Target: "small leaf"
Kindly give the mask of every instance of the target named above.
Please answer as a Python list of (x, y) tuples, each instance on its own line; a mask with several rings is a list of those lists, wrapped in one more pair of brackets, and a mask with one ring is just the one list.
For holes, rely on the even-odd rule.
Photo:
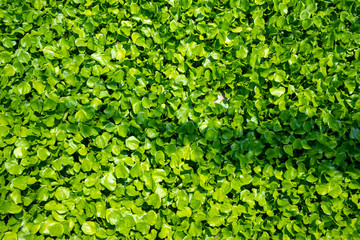
[(21, 190), (25, 190), (27, 187), (27, 178), (24, 176), (20, 176), (12, 180), (12, 185), (16, 188), (17, 188)]
[(155, 224), (157, 221), (157, 214), (152, 210), (148, 212), (147, 213), (145, 217), (145, 218), (148, 223), (148, 224), (152, 225), (156, 225)]
[(19, 147), (17, 147), (14, 151), (14, 156), (17, 158), (22, 158), (26, 157), (28, 153), (26, 149), (24, 148), (26, 147), (21, 146)]
[(291, 145), (284, 145), (283, 148), (285, 152), (286, 153), (291, 156), (293, 156), (293, 146)]
[(117, 185), (116, 182), (116, 178), (115, 178), (113, 173), (111, 172), (110, 172), (106, 174), (105, 175), (101, 180), (101, 184), (108, 189), (108, 190), (113, 191), (115, 190)]
[(16, 71), (16, 70), (12, 65), (8, 64), (4, 67), (4, 71), (5, 75), (6, 76), (10, 77), (15, 75)]
[(248, 50), (246, 46), (242, 45), (241, 45), (236, 53), (236, 57), (242, 59), (246, 58), (248, 54)]
[(49, 220), (42, 223), (40, 229), (40, 233), (52, 236), (53, 237), (58, 237), (62, 236), (64, 232), (64, 228), (61, 223)]
[(309, 18), (310, 18), (311, 15), (309, 11), (307, 10), (303, 10), (300, 14), (300, 19), (303, 20)]
[(129, 171), (127, 167), (126, 167), (122, 164), (118, 164), (115, 168), (115, 175), (117, 178), (121, 178), (125, 179), (129, 177)]
[(208, 128), (205, 134), (205, 138), (209, 141), (215, 141), (218, 137), (218, 131), (214, 128), (210, 127), (209, 130)]
[(338, 184), (331, 184), (330, 187), (329, 192), (328, 194), (334, 198), (336, 198), (340, 196), (342, 192), (342, 189), (340, 185)]
[(50, 156), (50, 152), (45, 148), (39, 148), (37, 151), (37, 155), (39, 158), (39, 159), (44, 161), (45, 160)]
[(137, 137), (132, 136), (128, 138), (127, 138), (125, 142), (126, 142), (126, 146), (131, 150), (136, 150), (139, 146), (140, 141), (136, 138)]
[(316, 184), (316, 188), (315, 186), (317, 192), (319, 193), (317, 194), (324, 195), (328, 194), (330, 190), (330, 186), (327, 184), (318, 184), (317, 186)]
[(292, 167), (291, 167), (286, 171), (285, 172), (283, 176), (286, 177), (284, 178), (290, 181), (295, 179), (296, 178), (298, 173), (296, 169)]
[(75, 115), (75, 120), (78, 122), (84, 122), (93, 118), (95, 114), (95, 109), (92, 107), (82, 107)]
[(82, 224), (81, 229), (86, 235), (93, 235), (95, 234), (97, 230), (96, 223), (91, 221), (87, 221)]
[(22, 50), (21, 49), (18, 53), (17, 58), (19, 61), (19, 62), (24, 63), (28, 63), (31, 59), (31, 57), (29, 53)]
[(64, 187), (58, 187), (55, 192), (55, 196), (58, 201), (61, 201), (69, 199), (70, 195), (70, 190), (68, 188)]
[(107, 147), (108, 143), (108, 139), (103, 135), (99, 136), (97, 136), (95, 140), (95, 146), (102, 149)]
[(331, 215), (332, 211), (331, 209), (331, 205), (330, 207), (327, 203), (323, 203), (322, 205), (321, 203), (321, 208), (324, 212), (325, 214), (330, 215)]
[(6, 232), (3, 237), (3, 240), (18, 240), (18, 237), (16, 233), (12, 232)]
[(31, 87), (29, 83), (25, 82), (21, 82), (17, 87), (17, 91), (18, 91), (20, 95), (24, 95), (28, 94), (31, 90)]
[(280, 87), (278, 88), (270, 88), (270, 93), (275, 96), (277, 97), (281, 97), (285, 92), (285, 88), (284, 87)]
[(134, 178), (142, 176), (142, 171), (143, 171), (140, 164), (138, 163), (137, 163), (131, 168), (130, 173), (130, 175)]

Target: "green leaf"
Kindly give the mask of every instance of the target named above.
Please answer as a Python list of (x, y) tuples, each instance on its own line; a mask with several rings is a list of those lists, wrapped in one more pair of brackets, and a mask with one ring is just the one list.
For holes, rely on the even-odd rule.
[(51, 46), (47, 45), (49, 46), (46, 46), (43, 50), (44, 56), (49, 59), (53, 59), (56, 57), (54, 56), (59, 57), (59, 55), (57, 53), (57, 49), (55, 47)]
[(254, 25), (257, 26), (262, 27), (260, 28), (265, 29), (265, 21), (262, 17), (258, 16), (256, 17), (255, 17), (254, 21)]
[(283, 148), (285, 152), (286, 153), (291, 156), (293, 156), (293, 146), (291, 145), (284, 145)]
[(119, 136), (124, 137), (124, 139), (127, 135), (129, 131), (129, 126), (124, 125), (120, 125), (119, 127), (118, 125), (118, 132)]
[(157, 215), (153, 210), (149, 210), (151, 211), (147, 212), (145, 218), (148, 224), (151, 225), (155, 225), (157, 221)]
[(11, 60), (11, 55), (7, 52), (1, 52), (0, 55), (0, 63), (4, 64), (10, 62)]
[(6, 232), (3, 237), (3, 240), (16, 240), (18, 239), (18, 235), (16, 233), (12, 232)]
[(189, 112), (189, 108), (186, 106), (182, 106), (181, 108), (175, 111), (175, 116), (179, 119), (179, 123), (184, 123), (188, 120)]
[(92, 107), (82, 107), (75, 115), (75, 120), (78, 122), (85, 122), (93, 118), (95, 114), (95, 109)]
[(25, 147), (21, 146), (16, 148), (15, 147), (13, 154), (14, 152), (14, 156), (17, 158), (23, 158), (27, 156), (28, 154), (28, 153)]
[(330, 186), (327, 184), (318, 184), (317, 186), (316, 184), (316, 189), (317, 193), (321, 195), (325, 195), (329, 193), (330, 189)]
[(283, 176), (286, 177), (284, 178), (290, 181), (295, 179), (297, 176), (298, 172), (295, 168), (291, 167), (286, 171), (285, 172)]
[(24, 176), (20, 176), (18, 177), (13, 179), (12, 181), (12, 185), (16, 188), (17, 188), (21, 190), (25, 190), (27, 187), (27, 178)]
[(31, 85), (30, 87), (29, 83), (25, 82), (21, 82), (21, 83), (17, 85), (17, 90), (20, 95), (25, 95), (29, 93), (30, 93), (31, 89)]
[(303, 10), (300, 14), (300, 19), (303, 20), (309, 18), (310, 18), (311, 15), (308, 10), (304, 9), (306, 10)]
[(140, 222), (136, 224), (136, 230), (140, 232), (144, 235), (145, 235), (149, 232), (150, 228), (150, 225), (148, 223), (144, 222)]
[(280, 97), (285, 93), (285, 88), (283, 87), (276, 88), (272, 87), (274, 88), (270, 88), (270, 92), (273, 96)]
[(37, 155), (39, 158), (39, 159), (44, 161), (45, 160), (50, 156), (50, 152), (45, 148), (39, 148), (37, 151)]
[(211, 141), (215, 141), (218, 137), (218, 132), (215, 128), (209, 127), (211, 128), (208, 128), (205, 134), (205, 136), (206, 140)]
[(172, 233), (171, 228), (169, 225), (165, 224), (163, 224), (160, 231), (158, 236), (162, 239), (168, 238), (167, 239), (171, 238)]
[(161, 164), (165, 162), (165, 154), (161, 151), (157, 151), (155, 154), (155, 160), (156, 162)]
[(130, 174), (133, 178), (142, 176), (142, 171), (143, 171), (139, 163), (137, 163), (131, 168), (130, 173)]
[(218, 215), (211, 217), (207, 219), (208, 224), (212, 227), (217, 227), (221, 226), (224, 222), (224, 218), (219, 215)]
[(151, 194), (148, 199), (147, 202), (149, 205), (154, 206), (155, 210), (156, 209), (160, 208), (161, 204), (161, 200), (158, 194), (154, 193), (156, 194)]
[(201, 162), (203, 159), (204, 154), (203, 150), (199, 147), (195, 148), (191, 153), (191, 157), (190, 158), (191, 160)]
[(114, 66), (113, 65), (110, 61), (111, 57), (100, 53), (95, 53), (91, 55), (91, 59), (92, 58), (100, 63), (101, 65), (109, 67), (111, 70), (115, 70)]
[(63, 235), (64, 233), (64, 228), (62, 224), (61, 223), (49, 220), (47, 220), (41, 224), (40, 231), (41, 234), (49, 235), (53, 237), (59, 237)]
[(21, 50), (20, 50), (17, 55), (17, 58), (19, 62), (24, 63), (28, 63), (31, 59), (31, 57), (29, 53), (25, 51)]
[(140, 142), (136, 137), (132, 136), (128, 138), (127, 138), (125, 142), (127, 147), (131, 150), (136, 150), (139, 146)]
[(116, 182), (116, 178), (115, 178), (113, 173), (112, 172), (108, 172), (110, 173), (105, 174), (103, 178), (101, 180), (101, 184), (105, 187), (110, 191), (114, 191), (115, 190), (117, 186)]
[(86, 235), (94, 235), (97, 231), (96, 223), (91, 221), (87, 221), (82, 224), (81, 229)]
[(87, 138), (93, 135), (94, 132), (93, 129), (88, 126), (88, 125), (83, 124), (81, 125), (80, 126), (80, 134), (85, 138)]
[(95, 146), (102, 149), (107, 147), (108, 143), (108, 139), (103, 135), (99, 136), (97, 136), (95, 140)]
[(329, 193), (328, 193), (331, 197), (335, 198), (339, 197), (342, 193), (342, 189), (340, 185), (338, 184), (331, 184), (330, 186)]
[(217, 189), (213, 194), (213, 198), (218, 201), (221, 202), (223, 202), (224, 201), (226, 196), (225, 195), (225, 194), (222, 189)]
[(61, 201), (66, 200), (70, 198), (70, 190), (68, 188), (64, 187), (58, 187), (55, 192), (55, 196), (58, 201)]
[(147, 136), (150, 138), (155, 138), (159, 136), (159, 132), (156, 131), (156, 129), (148, 128), (146, 131)]
[(332, 212), (331, 207), (329, 204), (325, 203), (323, 203), (322, 205), (321, 203), (321, 208), (325, 214), (330, 215), (331, 215)]
[(191, 6), (192, 2), (192, 0), (180, 0), (180, 5), (183, 9), (187, 9)]
[(16, 70), (13, 66), (13, 65), (8, 64), (4, 67), (4, 71), (3, 69), (5, 76), (6, 76), (10, 77), (15, 75), (16, 71)]
[(236, 57), (239, 58), (243, 59), (247, 57), (248, 53), (248, 50), (246, 46), (242, 45), (241, 45), (236, 53)]
[(115, 175), (117, 178), (121, 178), (125, 179), (129, 177), (129, 171), (127, 167), (126, 167), (122, 164), (118, 164), (115, 168)]

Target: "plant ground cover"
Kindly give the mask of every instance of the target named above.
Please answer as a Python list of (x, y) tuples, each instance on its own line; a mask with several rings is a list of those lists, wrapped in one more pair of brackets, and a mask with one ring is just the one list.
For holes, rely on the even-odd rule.
[(151, 1), (137, 0), (0, 0), (0, 240), (74, 239), (289, 239), (360, 239), (360, 102), (359, 93), (360, 73), (360, 2), (348, 0), (202, 0), (198, 1), (184, 0)]

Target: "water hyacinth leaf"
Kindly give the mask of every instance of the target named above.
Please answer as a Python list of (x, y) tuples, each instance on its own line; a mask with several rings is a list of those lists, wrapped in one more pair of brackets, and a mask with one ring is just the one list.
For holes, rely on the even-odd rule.
[(118, 164), (115, 168), (115, 175), (117, 178), (121, 178), (125, 179), (128, 178), (129, 174), (129, 171), (127, 167), (126, 167), (122, 164)]
[(95, 234), (97, 230), (96, 223), (91, 221), (87, 221), (82, 224), (81, 229), (86, 235), (93, 235)]
[(21, 146), (19, 147), (17, 147), (14, 151), (14, 153), (13, 151), (15, 157), (18, 158), (22, 158), (26, 157), (28, 153), (25, 147)]
[(50, 156), (50, 152), (45, 148), (39, 148), (37, 151), (37, 156), (38, 156), (40, 160), (45, 160)]
[(108, 139), (103, 135), (99, 136), (97, 136), (95, 140), (95, 146), (102, 149), (106, 147), (108, 144)]
[(330, 186), (327, 184), (318, 184), (320, 185), (316, 185), (316, 191), (319, 193), (317, 194), (324, 195), (328, 194), (330, 190)]
[(82, 136), (82, 137), (86, 138), (91, 136), (93, 133), (92, 129), (87, 125), (84, 124), (80, 126), (80, 132)]
[(298, 173), (296, 169), (292, 167), (291, 167), (286, 171), (285, 171), (284, 175), (285, 179), (289, 180), (293, 180), (297, 177), (297, 173)]
[(340, 185), (338, 184), (332, 184), (330, 187), (329, 192), (328, 194), (334, 198), (336, 198), (340, 196), (342, 192), (342, 189)]
[(47, 235), (49, 235), (53, 237), (58, 237), (62, 236), (64, 232), (64, 228), (62, 224), (61, 223), (49, 220), (42, 223), (40, 229), (40, 233)]
[(214, 141), (216, 140), (218, 136), (218, 132), (217, 130), (213, 128), (209, 128), (206, 132), (205, 134), (205, 138), (210, 141)]
[(136, 150), (139, 146), (140, 142), (136, 137), (132, 136), (126, 139), (126, 146), (131, 150)]
[(6, 76), (11, 77), (15, 75), (16, 71), (16, 69), (14, 68), (15, 67), (9, 64), (7, 64), (4, 68), (3, 70), (5, 75)]
[(31, 57), (29, 53), (25, 51), (21, 50), (20, 50), (17, 55), (17, 59), (22, 63), (26, 63), (30, 61), (31, 59)]
[(142, 169), (140, 164), (138, 163), (137, 163), (131, 168), (130, 172), (130, 175), (135, 178), (136, 177), (140, 177), (142, 174)]
[(58, 187), (60, 188), (57, 188), (55, 192), (55, 196), (58, 201), (66, 200), (69, 199), (70, 195), (70, 190), (68, 188), (62, 187)]
[(14, 232), (6, 232), (4, 236), (3, 235), (3, 240), (16, 240), (18, 239), (18, 235)]
[(107, 222), (111, 224), (112, 225), (117, 225), (117, 223), (119, 223), (122, 218), (122, 215), (119, 210), (110, 208), (106, 210), (106, 218)]
[(16, 188), (17, 188), (21, 190), (25, 190), (27, 187), (27, 178), (24, 176), (20, 176), (12, 180), (12, 185)]
[(278, 88), (270, 88), (270, 93), (275, 96), (277, 97), (281, 97), (285, 92), (285, 88), (284, 87), (280, 87)]
[(77, 122), (86, 122), (88, 120), (92, 119), (95, 114), (95, 109), (92, 107), (85, 107), (81, 109), (75, 114), (75, 118)]
[(152, 210), (150, 211), (146, 214), (146, 221), (149, 223), (147, 224), (154, 225), (157, 221), (157, 214)]
[(105, 187), (110, 191), (114, 191), (115, 190), (117, 185), (116, 182), (116, 178), (115, 178), (113, 173), (111, 172), (110, 172), (106, 174), (105, 175), (101, 180), (101, 184)]

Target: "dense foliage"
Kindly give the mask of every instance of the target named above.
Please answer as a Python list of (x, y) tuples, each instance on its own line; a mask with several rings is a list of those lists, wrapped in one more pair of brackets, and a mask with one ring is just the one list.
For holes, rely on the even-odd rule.
[[(184, 0), (151, 1), (139, 0), (0, 0), (0, 195), (0, 238), (6, 240), (27, 239), (285, 239), (360, 239), (360, 102), (359, 93), (360, 73), (360, 2), (356, 0), (202, 0), (198, 1)], [(225, 98), (221, 101), (215, 101), (220, 95)]]

